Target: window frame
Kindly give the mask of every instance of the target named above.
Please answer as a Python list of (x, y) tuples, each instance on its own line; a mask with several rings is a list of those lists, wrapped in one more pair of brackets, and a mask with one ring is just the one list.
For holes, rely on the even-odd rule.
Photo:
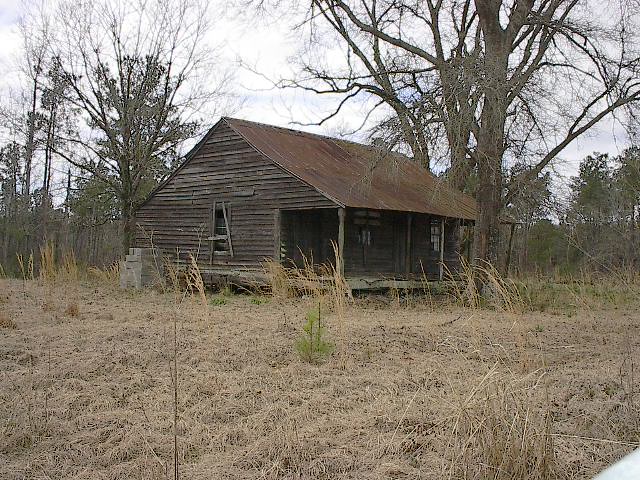
[(441, 225), (440, 221), (436, 220), (431, 220), (429, 233), (430, 235), (430, 243), (431, 251), (435, 252), (439, 252), (442, 247), (441, 242)]
[[(229, 202), (219, 202), (213, 201), (211, 206), (210, 223), (210, 235), (208, 239), (210, 242), (210, 260), (212, 263), (214, 256), (226, 256), (233, 257), (234, 253), (231, 238), (231, 230), (230, 225), (231, 221), (230, 210), (230, 206)], [(219, 233), (219, 228), (224, 228), (226, 233)], [(225, 248), (220, 248), (221, 244)]]

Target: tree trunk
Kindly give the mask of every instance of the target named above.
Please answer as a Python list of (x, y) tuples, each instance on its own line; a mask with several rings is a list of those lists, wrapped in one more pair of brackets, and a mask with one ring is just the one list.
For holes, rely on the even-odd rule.
[[(500, 235), (499, 224), (499, 217), (502, 206), (503, 184), (502, 160), (504, 151), (504, 133), (506, 120), (507, 74), (509, 47), (505, 32), (500, 25), (499, 16), (499, 9), (492, 8), (477, 0), (478, 11), (486, 48), (483, 67), (483, 101), (478, 131), (476, 156), (478, 176), (478, 189), (476, 195), (479, 210), (474, 239), (474, 264), (485, 268), (487, 263), (497, 267)], [(478, 279), (479, 286), (483, 286), (486, 282), (481, 274)]]
[(64, 208), (65, 214), (68, 219), (70, 216), (70, 212), (71, 190), (71, 170), (69, 167), (67, 174), (66, 192)]
[(25, 168), (23, 192), (22, 193), (24, 197), (28, 199), (30, 193), (31, 181), (31, 175), (33, 159), (35, 148), (36, 118), (37, 104), (38, 78), (37, 73), (33, 81), (33, 88), (31, 102), (31, 109), (27, 115), (27, 127), (25, 147)]
[(122, 205), (122, 215), (121, 219), (122, 223), (122, 248), (125, 255), (129, 253), (129, 248), (133, 247), (135, 243), (135, 219), (133, 206), (131, 200), (125, 200)]
[(477, 150), (478, 162), (478, 186), (476, 197), (478, 208), (478, 215), (474, 238), (474, 260), (475, 264), (487, 262), (497, 266), (500, 233), (499, 228), (499, 216), (502, 206), (503, 180), (502, 163), (503, 147), (502, 143), (506, 114), (497, 95), (487, 95), (482, 114), (482, 121)]
[(478, 191), (476, 199), (478, 204), (478, 216), (474, 236), (474, 264), (481, 265), (488, 262), (496, 266), (498, 259), (499, 229), (499, 217), (501, 198), (501, 175), (496, 173), (497, 168), (494, 162), (482, 162), (486, 165), (479, 165), (478, 171), (480, 179)]

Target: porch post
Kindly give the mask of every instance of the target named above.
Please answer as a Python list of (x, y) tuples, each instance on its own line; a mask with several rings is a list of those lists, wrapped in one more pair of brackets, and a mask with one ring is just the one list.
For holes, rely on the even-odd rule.
[(338, 216), (339, 220), (338, 233), (338, 243), (339, 265), (336, 265), (341, 276), (344, 277), (344, 251), (345, 229), (345, 208), (338, 208)]
[(439, 280), (441, 281), (443, 280), (444, 266), (444, 259), (445, 237), (445, 222), (444, 218), (441, 218), (440, 245), (440, 253), (439, 276)]
[(275, 209), (274, 214), (274, 230), (273, 234), (274, 238), (274, 252), (273, 257), (276, 262), (280, 263), (281, 259), (281, 209)]
[(412, 223), (413, 217), (412, 213), (407, 213), (407, 227), (406, 244), (405, 261), (405, 265), (406, 269), (407, 279), (412, 272), (411, 258), (412, 230)]

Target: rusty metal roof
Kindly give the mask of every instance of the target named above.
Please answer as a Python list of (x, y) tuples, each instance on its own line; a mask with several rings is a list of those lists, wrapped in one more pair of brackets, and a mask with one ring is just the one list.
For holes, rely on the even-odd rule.
[(232, 118), (223, 118), (225, 122), (255, 148), (282, 168), (319, 191), (333, 201), (346, 207), (415, 212), (471, 220), (476, 220), (476, 203), (473, 198), (449, 187), (436, 177), (407, 157), (384, 149), (313, 134)]

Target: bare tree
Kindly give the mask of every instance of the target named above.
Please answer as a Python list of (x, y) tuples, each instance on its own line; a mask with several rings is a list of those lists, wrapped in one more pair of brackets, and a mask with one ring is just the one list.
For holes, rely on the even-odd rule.
[(2, 263), (6, 266), (9, 255), (11, 239), (15, 237), (11, 231), (16, 226), (18, 189), (21, 179), (20, 165), (21, 149), (20, 145), (14, 142), (12, 142), (0, 148), (0, 212), (2, 220)]
[(179, 157), (181, 145), (198, 132), (197, 113), (223, 95), (222, 86), (226, 78), (211, 70), (215, 58), (205, 39), (209, 26), (207, 22), (206, 1), (135, 0), (104, 3), (83, 2), (63, 5), (58, 18), (63, 28), (54, 48), (54, 62), (67, 86), (65, 96), (82, 114), (88, 127), (63, 139), (74, 147), (62, 149), (54, 145), (54, 150), (72, 164), (103, 182), (119, 200), (125, 250), (132, 244), (135, 232), (134, 213), (137, 206), (146, 195), (169, 170)]
[[(372, 110), (383, 108), (388, 114), (381, 127), (397, 132), (397, 139), (406, 144), (417, 161), (430, 168), (442, 159), (442, 140), (446, 141), (448, 178), (460, 189), (475, 172), (475, 192), (479, 207), (474, 240), (474, 259), (496, 262), (498, 254), (499, 216), (503, 207), (530, 181), (538, 176), (571, 142), (607, 117), (640, 99), (640, 62), (637, 18), (632, 7), (622, 0), (609, 4), (606, 16), (598, 15), (596, 2), (576, 0), (311, 0), (307, 23), (309, 39), (298, 77), (280, 81), (279, 86), (301, 88), (321, 94), (338, 94), (343, 97), (336, 110), (318, 122), (334, 117), (349, 100), (363, 97), (372, 102)], [(317, 46), (329, 49), (334, 38), (338, 40), (345, 53), (342, 63), (335, 63), (336, 52), (333, 48), (330, 61)], [(508, 165), (515, 160), (528, 166), (506, 183)]]
[(22, 193), (28, 203), (31, 191), (32, 171), (37, 145), (36, 145), (38, 129), (38, 100), (42, 79), (45, 72), (51, 37), (49, 18), (45, 12), (43, 3), (34, 3), (32, 9), (26, 12), (20, 19), (18, 28), (22, 42), (22, 55), (20, 61), (23, 76), (26, 80), (24, 95), (28, 107), (25, 113), (23, 129), (25, 137), (24, 150), (24, 172)]

